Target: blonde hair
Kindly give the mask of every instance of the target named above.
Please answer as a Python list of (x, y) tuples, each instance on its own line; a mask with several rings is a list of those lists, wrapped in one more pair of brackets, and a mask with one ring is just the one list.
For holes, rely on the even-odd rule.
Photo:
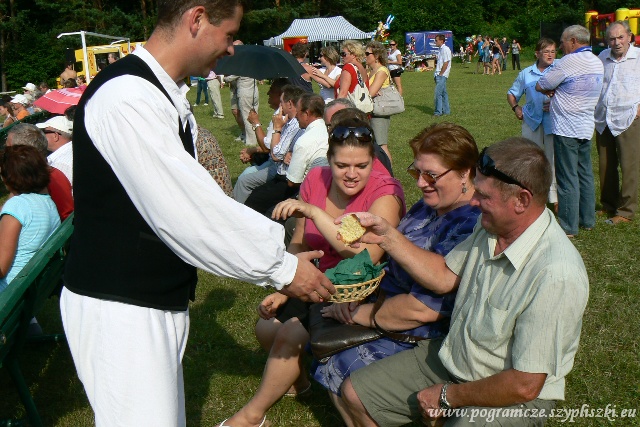
[(341, 49), (345, 49), (355, 56), (360, 63), (364, 62), (365, 56), (365, 50), (363, 46), (359, 41), (351, 40), (346, 40), (341, 44)]
[(331, 65), (335, 65), (339, 62), (340, 58), (340, 57), (337, 51), (331, 46), (327, 46), (322, 48), (320, 52)]

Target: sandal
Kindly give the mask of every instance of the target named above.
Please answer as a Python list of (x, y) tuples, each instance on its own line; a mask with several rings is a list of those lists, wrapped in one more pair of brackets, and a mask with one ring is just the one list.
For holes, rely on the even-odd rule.
[[(258, 427), (269, 427), (272, 425), (266, 419), (266, 415), (265, 415), (261, 423)], [(226, 419), (216, 426), (219, 427), (233, 427), (225, 424), (228, 419)]]
[[(288, 392), (283, 395), (283, 397), (294, 398), (310, 393), (311, 389), (311, 381), (304, 389), (298, 392)], [(223, 427), (225, 426), (220, 426)]]

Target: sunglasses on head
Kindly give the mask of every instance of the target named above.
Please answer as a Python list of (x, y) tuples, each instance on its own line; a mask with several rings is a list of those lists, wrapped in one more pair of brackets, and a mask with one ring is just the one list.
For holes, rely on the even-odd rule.
[(428, 184), (432, 186), (442, 177), (454, 169), (449, 169), (440, 174), (436, 175), (429, 172), (423, 171), (418, 170), (415, 166), (415, 162), (412, 162), (410, 166), (407, 169), (407, 171), (411, 177), (412, 177), (417, 181), (422, 175), (423, 180)]
[(363, 142), (371, 142), (373, 139), (373, 135), (371, 129), (364, 127), (354, 127), (338, 126), (333, 129), (329, 135), (329, 140), (332, 141), (341, 142), (348, 138), (352, 134), (358, 141)]
[(487, 148), (484, 148), (481, 152), (478, 160), (476, 166), (480, 173), (486, 176), (492, 176), (497, 179), (503, 182), (516, 185), (528, 191), (533, 195), (533, 192), (524, 185), (514, 178), (501, 171), (495, 167), (495, 163), (493, 159), (486, 153)]

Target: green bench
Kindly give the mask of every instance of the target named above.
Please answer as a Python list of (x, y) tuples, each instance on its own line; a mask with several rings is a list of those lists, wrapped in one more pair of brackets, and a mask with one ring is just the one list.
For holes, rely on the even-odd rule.
[[(52, 294), (60, 289), (65, 260), (68, 250), (69, 241), (73, 231), (73, 213), (64, 221), (8, 286), (0, 295), (0, 367), (6, 368), (14, 383), (27, 414), (29, 425), (39, 427), (43, 425), (28, 387), (19, 366), (19, 359), (25, 344), (29, 340), (27, 332), (31, 319), (39, 313), (47, 300)], [(36, 341), (52, 340), (57, 341), (65, 340), (63, 334), (34, 337)], [(5, 420), (0, 421), (0, 425), (9, 426), (21, 425), (21, 421)]]

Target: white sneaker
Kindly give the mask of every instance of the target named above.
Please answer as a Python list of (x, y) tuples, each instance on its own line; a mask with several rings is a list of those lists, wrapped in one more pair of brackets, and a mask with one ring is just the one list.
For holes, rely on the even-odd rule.
[(239, 135), (239, 136), (235, 138), (235, 141), (245, 141), (246, 138), (244, 134), (243, 134)]
[(202, 105), (207, 106), (208, 106), (208, 103), (205, 103)]
[(195, 104), (194, 102), (193, 107), (197, 107), (200, 105), (196, 103)]

